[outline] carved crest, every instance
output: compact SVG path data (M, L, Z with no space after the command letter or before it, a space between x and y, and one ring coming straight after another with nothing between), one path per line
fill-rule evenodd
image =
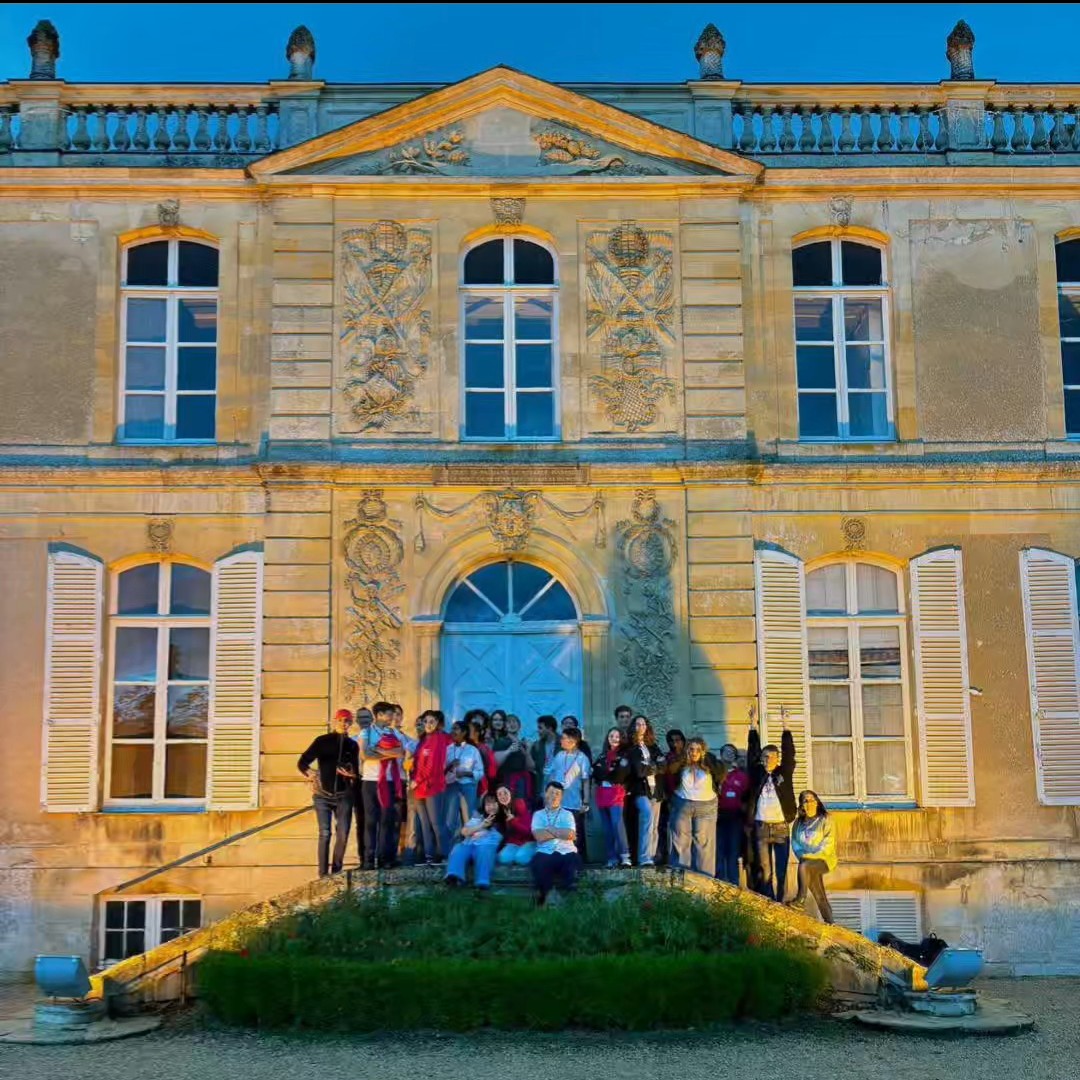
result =
M503 197L493 197L490 201L495 224L502 226L516 226L522 224L526 203L525 198Z
M835 224L844 227L848 226L851 222L853 207L853 198L846 196L836 196L830 199L828 206L831 218Z
M844 540L844 550L849 551L861 551L865 549L868 529L866 519L859 517L847 517L842 520L841 529Z
M147 521L146 528L148 549L156 553L165 554L171 553L174 529L174 521L170 518L152 518Z
M165 200L157 204L157 214L159 226L163 228L174 228L180 225L180 204L178 200L173 199L171 200Z

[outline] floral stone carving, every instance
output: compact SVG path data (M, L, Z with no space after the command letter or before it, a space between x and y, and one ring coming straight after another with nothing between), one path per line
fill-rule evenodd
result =
M600 344L601 372L590 377L590 387L602 403L610 423L631 433L650 427L659 420L661 401L675 401L676 382L666 374L668 353L674 342L675 293L673 271L673 240L671 232L644 229L628 220L613 230L593 232L586 240L587 338Z
M348 659L344 690L349 700L363 705L387 697L400 675L396 667L401 651L400 631L403 618L397 599L404 589L399 572L404 554L400 522L390 519L382 490L372 489L361 492L355 518L346 522L343 547L350 598L345 652Z
M396 419L417 416L413 403L417 382L428 371L431 334L431 312L422 306L431 284L431 231L385 220L345 232L342 247L344 301L340 338L345 350L345 395L358 430L382 430Z
M629 161L620 153L605 153L576 132L549 126L532 132L532 137L539 149L539 164L546 166L558 166L581 165L572 175L586 175L598 173L620 175L663 175L663 170L656 166Z
M387 159L378 163L373 171L379 174L442 174L447 166L466 166L470 164L470 155L464 144L464 132L458 128L447 132L437 133L422 138L419 142L406 144L390 151Z
M619 627L624 638L619 650L619 661L623 676L624 689L637 708L657 723L667 722L675 695L678 664L672 653L675 636L673 590L670 573L677 555L677 545L673 521L665 517L652 488L636 491L629 519L618 522L616 529L621 568L621 586L625 604L625 616Z

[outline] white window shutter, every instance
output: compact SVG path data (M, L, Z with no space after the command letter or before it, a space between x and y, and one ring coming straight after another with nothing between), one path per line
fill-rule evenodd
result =
M260 730L263 552L244 550L224 557L214 565L212 593L211 665L207 798L208 809L244 810L257 808Z
M1039 549L1027 549L1020 553L1021 577L1038 796L1043 805L1080 805L1080 683L1076 573L1074 560L1058 553Z
M961 550L953 547L928 552L910 561L921 774L922 804L926 806L974 806L975 799L966 627Z
M794 555L771 549L759 549L755 557L759 684L762 737L778 743L781 729L780 709L785 708L797 755L794 781L796 792L809 787L810 761L807 639L805 610L805 578L803 562Z
M835 923L857 933L863 933L865 925L864 912L864 892L856 891L834 892L828 889L827 892Z
M41 794L42 807L48 812L75 813L97 809L101 705L102 635L104 567L100 560L68 550L50 550L48 560L46 642Z
M876 941L882 933L889 932L907 941L917 942L922 940L920 901L918 894L909 892L871 891L868 896L869 904L869 923L864 929L865 934Z

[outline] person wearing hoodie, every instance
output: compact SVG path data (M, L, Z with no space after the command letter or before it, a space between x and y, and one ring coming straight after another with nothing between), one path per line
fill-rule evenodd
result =
M445 716L441 710L428 710L419 717L418 728L420 736L413 754L413 764L410 776L410 814L414 820L411 830L417 846L412 850L412 862L419 863L421 846L424 860L429 865L441 863L447 857L449 849L449 836L446 829L446 755L452 739L445 731Z
M791 846L798 861L798 890L792 904L800 907L804 904L807 890L814 896L822 922L833 924L833 913L824 887L823 876L835 869L837 862L837 849L834 829L825 806L813 790L804 790L799 797L799 810L792 831Z
M746 805L749 794L750 779L748 773L738 765L738 750L733 744L728 743L720 748L719 759L722 770L718 794L716 878L737 886L740 884L739 860L743 849L746 826Z

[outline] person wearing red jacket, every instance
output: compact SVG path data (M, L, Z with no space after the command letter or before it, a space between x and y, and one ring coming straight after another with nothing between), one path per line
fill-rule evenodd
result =
M483 766L483 775L479 784L478 793L480 797L494 789L498 768L493 750L486 742L487 714L482 710L472 710L466 716L466 723L469 739L476 747L480 754Z
M495 791L499 803L506 813L504 839L504 844L498 853L497 860L500 865L528 866L536 849L531 830L531 812L527 801L521 797L514 797L511 788L505 784L499 784Z
M746 809L750 785L749 773L738 767L738 750L733 744L729 743L722 746L719 753L722 775L718 793L717 843L716 878L737 886L740 882L739 860L744 841Z
M446 827L445 793L446 789L446 755L452 739L445 731L445 717L441 710L428 710L421 715L418 724L420 735L414 754L410 782L410 812L414 817L412 833L416 840L422 843L425 860L428 865L441 864L448 855L451 840ZM419 850L413 849L412 862L419 862Z

